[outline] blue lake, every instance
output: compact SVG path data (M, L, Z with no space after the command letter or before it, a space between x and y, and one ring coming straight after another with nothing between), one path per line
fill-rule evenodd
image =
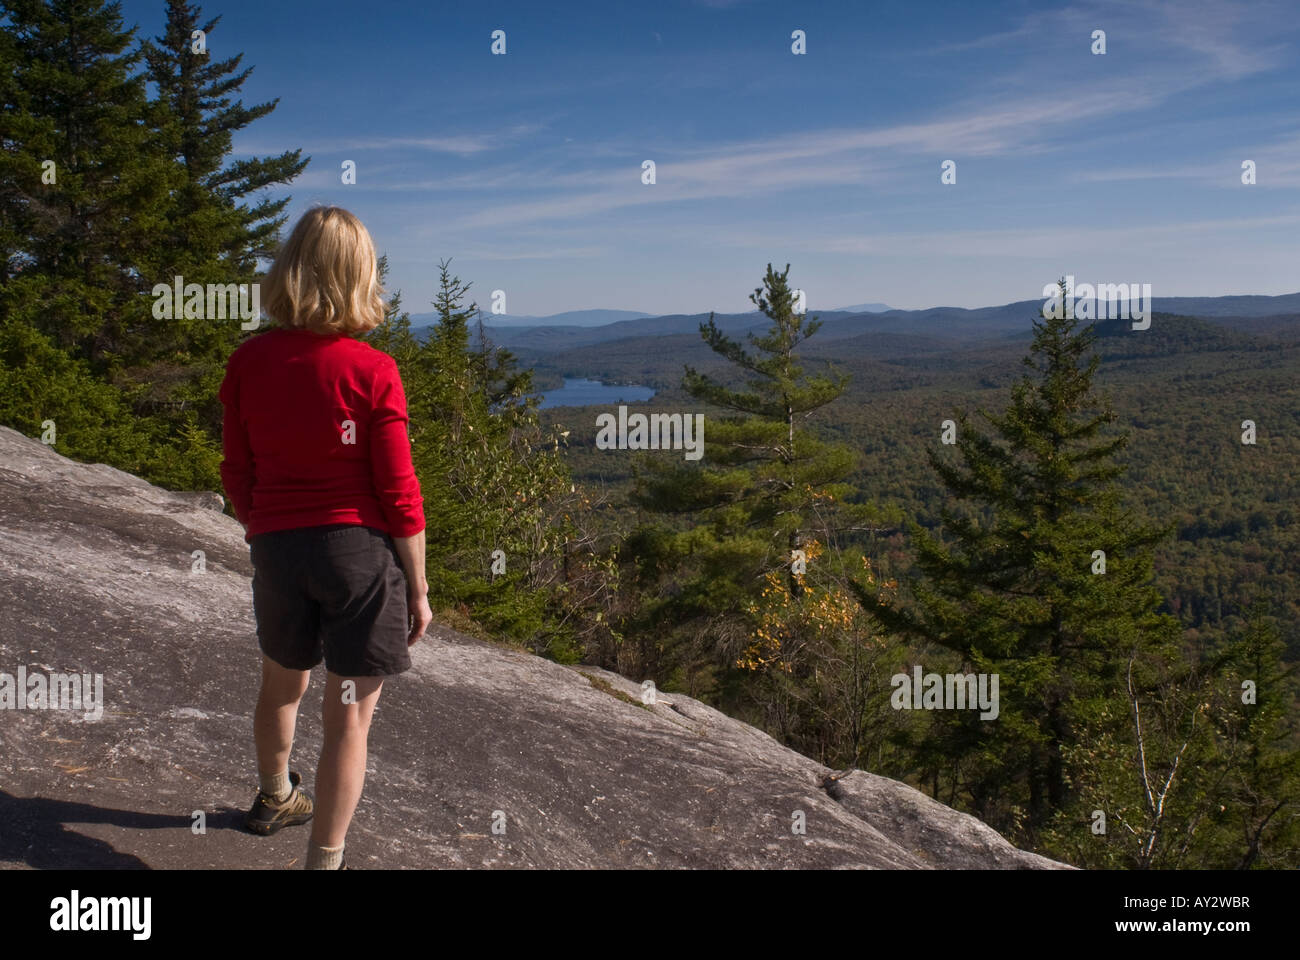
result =
M563 387L543 393L540 408L566 406L581 406L626 403L649 400L656 394L653 388L636 385L607 385L599 381L582 378L565 378Z

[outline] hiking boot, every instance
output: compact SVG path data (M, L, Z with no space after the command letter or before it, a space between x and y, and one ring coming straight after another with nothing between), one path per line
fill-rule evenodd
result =
M297 772L290 772L291 793L287 799L280 803L260 790L253 806L245 817L244 825L247 830L259 835L268 836L287 826L306 823L311 820L314 812L314 801L311 793L300 787L301 778Z

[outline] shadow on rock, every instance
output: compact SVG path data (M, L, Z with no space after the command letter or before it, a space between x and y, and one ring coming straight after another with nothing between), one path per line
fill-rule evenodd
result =
M104 841L78 833L67 824L103 823L132 830L188 828L192 821L184 816L144 813L128 810L106 809L83 803L38 797L19 798L0 789L0 861L21 862L38 869L77 868L102 869L150 869L145 862L132 854L120 852Z

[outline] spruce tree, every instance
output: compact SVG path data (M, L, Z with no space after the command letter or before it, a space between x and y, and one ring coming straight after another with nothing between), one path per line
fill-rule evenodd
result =
M1029 370L1013 388L1009 406L1001 415L979 411L993 435L982 434L964 413L957 418L956 463L934 448L928 451L930 464L948 489L952 502L940 511L944 537L910 523L919 577L903 597L880 607L875 590L858 588L859 597L888 628L956 654L965 670L999 675L1000 714L996 720L982 721L973 710L942 718L936 726L945 739L960 796L993 826L1031 838L1069 803L1072 772L1063 751L1082 724L1091 723L1122 699L1125 669L1131 660L1154 667L1176 659L1177 621L1158 611L1163 599L1152 585L1152 549L1170 530L1142 522L1121 506L1117 457L1128 435L1106 429L1116 420L1108 399L1099 402L1092 389L1099 358L1085 359L1093 341L1093 326L1081 329L1065 301L1062 282L1061 300L1034 322L1033 344L1023 362Z
M172 151L184 168L186 185L177 206L178 246L194 254L229 259L228 271L239 274L256 268L256 259L272 257L289 198L261 198L253 207L238 202L270 186L292 182L310 162L296 148L272 157L248 158L227 164L233 133L272 113L279 98L249 107L235 98L254 68L240 69L242 53L214 61L209 51L195 52L195 31L202 31L204 44L210 44L220 15L201 24L201 7L181 0L168 0L165 33L142 45L150 79L158 86L158 100L165 109L164 125ZM233 224L222 222L222 212L233 213Z
M133 410L148 387L122 378L123 369L160 355L148 294L166 256L165 231L170 197L181 181L161 142L132 44L134 31L123 27L118 4L86 0L8 0L0 6L4 95L0 110L0 240L4 245L0 281L0 315L5 319L1 359L6 389L5 422L30 435L43 434L46 421L55 423L59 451L148 474L149 461L168 431L153 421L133 422Z
M168 0L165 33L141 45L149 78L158 87L153 113L155 129L182 178L169 207L165 236L168 255L155 282L171 283L174 276L182 276L187 284L252 284L259 278L259 259L273 257L289 196L271 199L263 195L251 206L243 201L268 187L291 182L309 163L297 149L276 156L229 161L233 133L272 113L278 100L247 107L236 97L253 68L240 69L242 54L216 59L210 51L221 48L224 35L213 33L221 18L202 21L200 8L183 0ZM153 383L146 410L173 419L177 410L193 411L198 428L217 436L222 412L214 397L228 356L243 335L241 318L188 318L178 311L176 317L158 324L154 336L166 348L155 363L138 368L135 376Z
M170 194L180 181L153 128L153 110L146 97L144 78L135 72L141 53L131 48L135 30L123 27L118 4L89 0L7 0L3 6L6 55L14 58L4 109L3 219L6 225L6 277L40 278L23 291L27 315L36 328L104 372L117 361L148 353L149 302L146 296L163 248L158 238L165 226Z

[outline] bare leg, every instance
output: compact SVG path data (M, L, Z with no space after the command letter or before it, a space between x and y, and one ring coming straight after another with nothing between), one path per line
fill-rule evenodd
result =
M298 707L310 681L310 671L286 669L264 655L261 688L254 715L254 730L259 774L270 776L286 771L294 737Z
M311 844L336 848L344 843L348 827L362 792L366 768L368 731L384 678L380 677L344 678L328 672L323 708L324 741L315 782L315 814L312 824ZM355 689L344 702L344 682L355 683Z

